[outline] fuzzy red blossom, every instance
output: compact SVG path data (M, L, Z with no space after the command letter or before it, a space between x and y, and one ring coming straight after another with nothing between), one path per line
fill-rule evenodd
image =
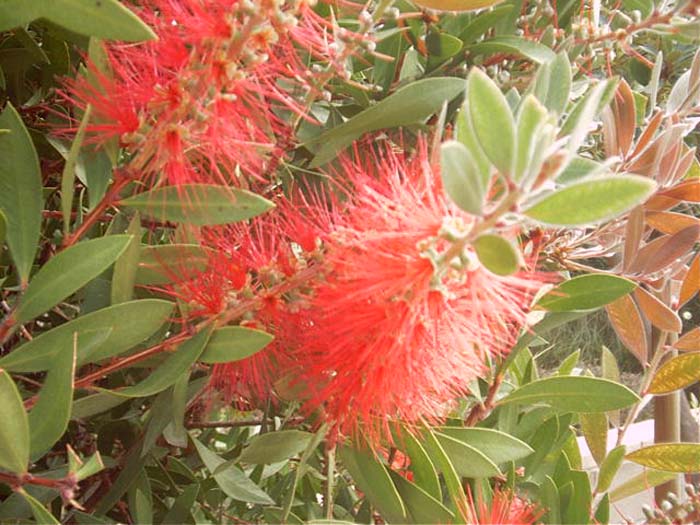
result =
M464 508L467 523L475 525L535 525L545 512L535 504L517 495L512 491L498 488L494 491L490 502L486 502L483 498L477 498L477 502L469 493Z
M279 198L274 210L249 222L204 229L201 233L201 244L208 250L209 262L205 271L200 272L193 278L181 282L170 291L190 305L190 316L212 318L228 315L232 321L248 327L265 330L275 335L275 340L263 350L243 360L214 366L210 384L224 399L241 407L249 408L269 399L275 382L280 379L292 368L292 353L288 350L295 345L300 326L306 325L305 297L298 292L314 274L312 258L318 236L315 226L301 214L298 208L284 198Z
M469 232L479 220L459 210L445 195L437 167L431 166L425 145L421 142L413 156L380 147L380 154L365 156L362 162L345 156L340 173L352 188L345 209L335 214L334 223L324 238L324 280L316 285L309 298L308 324L299 348L302 382L311 389L310 411L322 406L328 420L342 434L364 433L372 442L389 435L388 422L395 419L411 422L433 422L448 414L456 397L467 394L468 382L484 374L487 356L507 353L524 324L532 299L543 283L539 274L524 270L509 277L496 276L481 266L470 247L461 247L456 253L448 232Z
M79 107L93 106L93 119L88 129L90 141L101 145L117 139L127 153L129 170L134 176L150 183L163 181L171 185L199 182L245 185L240 177L261 181L280 159L289 142L295 120L308 117L309 94L321 95L309 64L343 74L349 51L344 42L361 42L364 37L341 30L315 12L307 0L143 0L135 10L157 33L158 40L139 44L112 43L105 47L107 71L93 60L88 63L88 74L69 81L64 95Z

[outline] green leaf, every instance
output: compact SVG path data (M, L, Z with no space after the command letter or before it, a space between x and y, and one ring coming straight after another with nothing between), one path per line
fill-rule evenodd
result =
M595 523L605 524L610 523L610 499L609 494L605 493L598 504L594 517Z
M108 268L125 250L132 237L127 235L118 235L99 238L79 243L59 253L50 259L33 278L21 300L15 315L19 323L25 323L43 313L71 295Z
M591 178L576 182L547 195L523 212L524 214L544 224L560 226L573 226L594 224L617 217L645 201L656 190L656 183L649 178L632 175Z
M253 355L266 347L275 338L271 335L262 331L239 326L228 326L214 331L203 353L200 358L200 361L210 364L231 362L241 360Z
M521 459L530 455L534 451L531 447L522 441L508 434L494 429L482 428L442 427L438 430L443 434L455 439L478 450L491 460L494 464L500 464Z
M578 376L553 376L529 383L517 389L500 401L500 404L514 403L525 404L545 403L559 410L578 413L603 412L627 407L640 401L640 397L627 387L604 379Z
M422 435L423 439L422 443L437 469L442 472L445 486L449 495L452 500L451 508L458 510L466 499L466 495L462 486L461 480L449 458L436 436L429 428L426 428ZM456 523L466 523L459 513L457 517Z
M390 475L403 501L412 522L416 524L435 523L451 523L454 519L454 514L439 501L415 484L407 480L395 472L389 471Z
M566 108L569 99L572 83L572 74L570 61L566 52L556 54L556 58L546 65L547 73L547 87L546 96L540 99L546 108L558 115L562 114Z
M126 249L116 261L113 270L111 288L111 304L117 304L129 301L133 298L133 291L136 279L140 254L141 222L140 215L136 212L130 223L126 233L132 237Z
M607 169L605 165L588 158L578 156L574 156L560 174L557 176L556 180L559 184L566 185L589 176L599 175Z
M30 507L36 523L42 525L60 525L60 521L51 514L42 503L22 489L19 491Z
M656 373L648 389L648 393L657 395L669 393L686 387L700 380L700 352L692 352L683 354L673 357L664 363Z
M85 419L106 411L125 403L128 399L113 394L108 392L99 392L99 393L86 396L75 401L72 406L71 413L71 419L75 420L80 419Z
M579 414L579 417L581 425L581 429L593 458L599 466L606 456L607 450L608 420L605 413L596 412L596 413Z
M451 101L464 91L464 80L456 78L440 77L419 80L406 85L373 106L361 112L345 122L321 134L308 143L308 145L317 144L321 146L309 167L318 167L333 159L337 153L365 133L381 129L404 126L417 123L440 110L444 103Z
M212 327L207 327L180 345L166 361L155 369L149 376L140 383L133 386L110 391L114 394L125 397L147 397L158 393L173 385L182 374L186 373L197 360L203 351L211 335Z
M522 259L520 252L512 243L499 235L489 234L485 234L478 237L473 243L474 248L479 260L488 271L500 276L506 276L515 273L521 265Z
M95 452L87 461L83 462L74 472L75 477L79 481L86 479L102 471L105 467L103 461L99 452Z
M365 494L367 498L379 511L385 521L389 523L406 523L407 511L397 489L384 465L366 451L352 448L346 445L338 447L338 455L343 464L347 469L357 485Z
M130 10L116 0L31 0L41 5L39 16L78 34L112 40L120 40L134 42L157 39L156 34Z
M563 360L557 370L556 374L561 376L565 376L570 375L578 363L580 358L581 351L582 350L578 349Z
M274 505L275 502L240 470L232 466L223 472L219 472L213 476L216 482L223 492L230 497L236 500L250 503L268 505ZM226 461L211 451L203 444L191 436L191 438L199 455L206 468L212 473L217 471L218 467Z
M469 107L466 101L457 115L454 134L456 139L466 147L477 170L481 188L487 188L489 184L491 176L491 163L485 154L476 135L469 113Z
M449 458L455 469L458 474L463 477L476 478L485 478L499 475L500 471L497 465L482 452L476 448L464 442L436 431L435 436Z
M30 447L30 439L28 419L21 397L14 382L6 371L0 369L0 421L3 421L0 425L0 468L18 474L26 473L29 459Z
M313 437L312 433L295 430L283 430L281 431L271 432L255 436L241 454L239 458L241 462L257 464L270 464L280 462L295 456L303 451L307 446Z
M4 213L0 209L0 254L3 248L2 246L6 240L7 226L7 220Z
M545 476L544 481L540 484L539 499L546 511L544 522L551 525L559 525L562 523L560 509L560 497L558 488L550 476Z
M611 502L615 502L649 489L676 478L677 474L673 472L669 472L652 469L644 469L643 471L619 485L609 492Z
M63 216L63 232L65 237L69 234L71 214L73 205L74 187L76 172L76 166L85 135L86 129L91 117L92 108L89 104L85 110L79 127L66 158L62 174L61 185L61 208Z
M410 429L402 428L394 433L394 442L410 457L410 467L414 477L414 483L434 498L440 501L442 500L442 492L437 471L425 449L412 433Z
M149 246L143 245L140 249L140 258L136 275L135 282L141 285L159 285L195 277L200 272L205 270L210 259L206 249L198 245L190 244L169 244L167 245Z
M473 215L480 216L482 212L485 191L479 171L467 148L460 142L452 140L442 144L440 149L441 157L441 175L445 191L451 200L461 209Z
M535 166L531 166L531 162L535 156L535 151L539 141L541 128L548 116L545 107L532 95L528 95L523 101L521 105L517 120L517 151L513 176L515 181L520 181L529 173L534 170Z
M694 443L664 443L644 447L632 452L625 457L627 459L641 465L659 470L671 472L683 473L700 472L700 444Z
M623 445L620 445L610 451L605 457L600 466L598 476L596 492L598 493L602 493L607 491L611 485L614 478L623 462L627 448Z
M163 518L160 524L167 525L180 525L192 522L191 518L200 487L198 483L187 485L175 499L171 507Z
M553 312L561 312L583 310L590 310L602 307L631 292L637 287L636 283L628 279L607 274L585 274L564 282L542 297L538 303L539 306Z
M73 383L76 363L77 343L77 334L74 348L67 347L61 350L58 354L46 377L44 384L39 394L38 400L29 414L28 419L31 434L30 445L30 457L34 460L38 459L58 441L67 429L68 425L73 397Z
M582 97L570 111L560 130L560 136L570 135L568 149L572 155L576 152L583 141L588 134L593 119L607 106L614 96L616 91L619 79L613 78L597 84Z
M274 207L273 203L258 195L242 189L217 185L197 184L161 187L120 201L122 205L137 210L158 220L189 224L200 226L224 224L246 220L261 214Z
M42 334L17 348L10 354L0 359L0 367L13 372L37 372L51 368L53 359L62 348L73 347L73 333L79 333L77 366L123 353L148 338L167 321L173 311L174 303L155 299L144 299L120 304L84 315Z
M8 129L9 133L0 134L0 208L5 217L7 228L6 235L9 248L22 284L27 283L40 236L43 203L41 174L38 157L31 138L21 118L10 102L5 109L0 115L0 129ZM20 10L26 9L26 3L23 2Z
M467 79L467 96L468 108L473 128L483 151L496 168L503 174L508 175L512 173L514 162L516 143L516 137L515 122L506 98L495 83L481 70L473 68Z
M510 36L503 36L493 38L471 45L466 48L472 56L481 55L491 55L499 53L516 54L521 55L537 63L544 63L553 60L556 56L554 52L546 46L537 42L518 37Z

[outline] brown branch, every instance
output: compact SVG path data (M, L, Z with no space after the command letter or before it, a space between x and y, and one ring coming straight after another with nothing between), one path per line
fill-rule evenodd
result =
M473 426L487 417L494 408L496 400L496 396L504 378L504 372L502 371L495 376L493 383L489 387L486 399L472 408L465 420L465 426Z

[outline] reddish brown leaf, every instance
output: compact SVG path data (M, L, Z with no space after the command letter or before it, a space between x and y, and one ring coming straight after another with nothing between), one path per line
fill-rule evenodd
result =
M606 308L610 321L620 340L633 354L643 364L647 364L648 352L648 338L646 328L638 308L632 297L628 294L606 306Z
M636 157L647 147L663 120L664 112L659 109L651 119L641 134L638 140L634 150L631 156Z
M658 248L648 254L648 257L643 262L642 272L649 274L663 270L682 257L687 256L697 241L700 240L700 225L693 225L682 230L671 236L667 236L665 242L658 244ZM641 249L639 254L641 256Z
M683 335L677 342L673 345L676 349L684 351L700 351L700 327L697 327Z
M688 172L692 166L695 159L696 152L695 148L690 149L684 146L685 152L681 158L678 161L674 169L674 172L670 178L672 180L679 180L683 179Z
M646 317L652 324L662 330L675 333L679 333L682 329L682 322L678 315L660 300L639 286L634 292L635 299L641 310Z
M647 224L657 230L665 234L674 234L688 227L696 225L700 225L700 219L696 218L692 216L674 212L658 211L649 211L645 216Z
M652 211L662 211L667 210L674 207L679 204L679 200L669 197L657 194L651 197L645 204L645 209Z
M628 152L631 146L633 140L636 127L636 112L634 96L630 86L623 78L618 85L617 93L611 105L614 114L617 140L619 153L624 157Z
M700 291L700 253L698 253L691 264L682 284L679 296L679 307L682 306L690 300L696 293Z
M631 211L628 218L625 230L625 235L623 257L623 267L626 272L636 257L644 230L644 215L642 206L638 206Z
M659 195L680 201L693 202L700 202L700 179L692 179L680 183L669 189L663 191Z

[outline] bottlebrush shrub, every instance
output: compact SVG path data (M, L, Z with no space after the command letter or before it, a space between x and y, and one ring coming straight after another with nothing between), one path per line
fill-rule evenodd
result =
M700 445L676 442L673 395L698 379L700 332L692 316L700 287L700 170L695 149L700 99L697 3L612 3L521 1L342 2L191 0L6 2L0 8L0 153L0 279L3 314L0 326L0 520L45 523L302 523L616 523L615 502L653 486L670 502L680 474L700 471ZM637 358L642 372L636 391L622 384L615 355L601 348L601 367L589 370L574 352L553 373L537 366L550 330L604 308L621 344ZM658 443L628 451L624 437L649 400L657 396ZM629 460L645 470L627 479L620 467ZM593 460L581 457L579 441L586 441Z

